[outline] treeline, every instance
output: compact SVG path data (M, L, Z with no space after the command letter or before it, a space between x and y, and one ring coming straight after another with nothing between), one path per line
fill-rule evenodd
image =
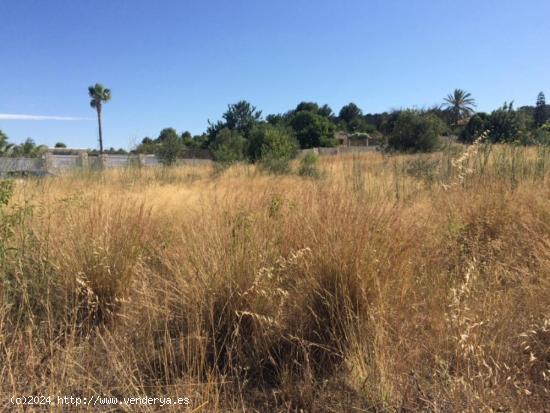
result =
M23 143L19 144L14 144L9 142L9 138L5 133L0 130L0 156L9 157L37 157L46 150L47 150L47 146L43 145L37 145L33 139L27 138Z
M219 162L246 160L253 162L277 156L290 157L298 148L327 147L336 146L335 132L342 131L353 137L368 134L371 142L378 143L385 149L403 151L434 151L441 145L441 137L447 136L469 144L478 136L486 131L491 142L516 142L522 144L550 144L550 109L542 92L538 95L535 106L525 106L515 109L512 103L506 103L501 107L489 113L475 112L475 101L467 91L457 89L445 98L442 105L424 109L402 109L389 112L365 114L354 102L346 105L336 114L329 106L311 102L301 102L293 109L281 114L269 114L264 118L261 111L248 102L242 101L229 105L221 120L210 122L206 132L195 136L188 132L180 134L173 128L163 129L157 138L146 137L133 151L140 153L156 153L169 163L189 149L209 149Z
M342 107L338 113L334 113L331 107L313 102L302 102L286 113L263 116L261 111L245 100L230 104L220 120L210 123L205 133L193 136L190 132L179 133L173 128L164 128L156 138L146 137L130 152L156 154L168 165L191 149L208 149L217 161L224 163L246 160L253 162L272 162L276 159L290 159L298 149L337 146L336 132L344 132L353 138L368 137L371 143L380 145L382 149L408 152L436 150L441 144L441 136L454 138L465 143L472 143L482 132L487 132L488 139L493 143L550 144L550 109L542 92L538 95L534 106L525 106L515 109L511 102L489 113L475 112L475 101L470 93L457 88L443 100L443 104L425 109L400 109L389 112L365 114L356 104L350 103ZM6 135L0 131L0 156L38 156L48 148L43 145L38 145L30 138L20 145L10 144ZM112 92L99 84L90 87L91 106L97 110L99 117L101 104L109 101ZM103 153L124 154L126 150L110 148ZM60 142L55 147L64 148L64 144ZM100 153L104 143L100 138ZM99 152L91 149L91 154Z
M7 135L0 129L0 157L10 157L14 158L17 157L36 158L41 156L50 148L46 145L38 144L31 138L27 138L23 143L19 144L10 143ZM121 148L116 149L112 147L102 152L108 154L129 154L126 150ZM62 142L57 142L54 147L61 153L63 148L66 148L66 144ZM89 155L95 155L99 154L99 150L88 150Z
M221 120L210 122L206 132L200 135L193 136L187 131L180 135L172 128L163 129L156 139L146 137L134 151L141 153L155 153L165 159L172 160L189 148L209 149L217 161L228 162L243 160L254 162L261 160L292 157L298 148L329 147L338 145L335 136L336 131L345 131L351 133L360 133L375 132L375 128L368 124L360 108L352 103L343 107L337 116L328 105L321 106L312 102L302 102L294 109L282 114L271 114L263 118L261 111L247 101L242 101L229 105Z

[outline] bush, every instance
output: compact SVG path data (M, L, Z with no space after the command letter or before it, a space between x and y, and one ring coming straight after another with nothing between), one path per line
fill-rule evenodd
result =
M160 140L155 149L156 153L160 159L161 163L167 166L173 165L184 148L183 142L176 133L173 135L167 135L164 139Z
M465 143L472 143L480 134L489 129L489 116L485 113L478 113L471 117L465 127L462 131L459 136L459 140Z
M545 145L550 145L550 123L547 122L536 130L534 134L534 139L535 143Z
M293 135L292 130L282 127L263 124L254 128L251 132L247 150L248 156L252 162L258 161L269 155L273 155L279 157L285 157L289 159L295 155L298 148L298 143Z
M309 151L300 161L300 166L298 171L299 175L304 177L319 178L321 177L321 172L318 167L319 159L318 155Z
M296 113L291 121L291 125L295 132L301 148L311 148L323 146L326 147L336 146L336 141L334 138L335 126L330 120L315 113L307 111L301 111Z
M210 147L214 160L222 164L230 164L235 162L244 160L245 158L244 153L246 145L246 140L238 132L225 128L217 133L215 138Z
M278 127L274 127L270 125L263 125L255 128L251 133L248 149L249 157L251 161L259 161L261 167L270 172L279 173L286 173L290 171L289 162L295 155L298 148L296 140L288 130Z
M391 149L410 152L429 152L435 150L439 145L439 136L445 129L445 125L439 118L432 114L423 114L417 111L411 110L407 110L399 113L389 139L389 145Z
M508 104L505 103L502 107L495 111L493 111L489 117L490 138L492 142L511 142L518 141L522 143L528 143L528 135L527 131L529 124L528 116L524 112L514 111L512 103Z

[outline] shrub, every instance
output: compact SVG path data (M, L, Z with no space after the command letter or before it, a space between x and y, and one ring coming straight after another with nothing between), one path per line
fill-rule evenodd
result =
M336 142L334 138L335 126L330 120L315 113L307 111L301 111L296 113L291 121L291 125L295 132L301 148L310 148L322 146L336 146Z
M514 111L512 102L509 104L505 103L502 107L492 112L489 119L490 138L492 142L510 142L519 141L525 144L527 134L528 124L528 116L523 112Z
M210 146L215 161L225 165L244 160L244 152L246 144L246 140L238 132L225 128L219 131Z
M321 172L318 167L319 159L318 155L309 151L300 161L300 166L298 171L299 175L304 177L319 178L321 177Z
M483 132L489 128L489 116L485 113L477 113L469 119L467 124L459 135L459 140L465 143L471 143Z
M547 122L547 123L543 125L536 130L534 134L534 139L537 144L548 145L550 145L550 123Z
M183 142L175 132L174 135L170 134L163 139L158 142L156 149L156 153L160 159L161 163L168 166L175 164L178 156L184 148Z
M252 161L259 161L261 167L270 172L277 173L286 173L290 171L289 162L295 155L298 148L296 140L288 130L278 127L274 127L270 125L263 125L255 128L251 133L248 149L249 157Z
M440 165L440 161L436 159L419 158L415 158L415 159L407 162L405 172L410 176L417 178L422 179L428 182L428 183L432 183L436 180L438 169Z
M391 149L402 151L415 152L429 152L435 150L439 145L439 136L445 129L445 125L439 118L432 114L423 114L420 112L412 110L407 110L399 113L389 139L389 145Z

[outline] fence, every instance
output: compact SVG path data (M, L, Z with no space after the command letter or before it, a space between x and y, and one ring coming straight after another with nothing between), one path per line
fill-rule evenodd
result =
M56 175L71 170L80 168L85 169L122 168L136 166L157 166L161 165L160 159L155 155L109 155L105 154L101 155L91 155L84 152L77 154L58 154L46 153L40 158L6 158L0 157L0 176L4 176L16 174L41 175ZM202 158L192 158L178 159L176 164L183 165L209 164L213 161L203 156Z
M360 152L370 152L378 150L378 146L340 146L338 147L321 147L317 148L305 149L299 151L300 155L305 154L309 152L314 153L321 156L326 155L341 155Z
M6 158L0 157L0 176L4 176L16 174L41 175L55 175L78 168L87 169L122 168L136 166L161 166L161 160L155 155L132 154L118 155L88 155L85 151L78 154L57 154L48 152L41 158ZM299 151L301 155L311 152L321 155L336 155L360 152L368 152L376 150L377 146L360 147L313 148ZM182 165L212 164L211 156L204 151L196 151L188 154L189 158L178 159L176 163Z

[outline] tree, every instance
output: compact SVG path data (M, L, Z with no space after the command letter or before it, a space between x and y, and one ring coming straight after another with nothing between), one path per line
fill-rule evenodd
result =
M326 104L323 105L323 106L319 108L318 113L318 114L322 116L330 119L331 118L334 116L332 109Z
M281 114L270 114L266 116L266 122L271 125L275 126L278 125L282 125L286 123L287 118L285 115Z
M295 110L296 112L305 111L306 111L314 113L318 113L319 109L319 107L317 103L313 102L307 102L303 101L298 104Z
M303 101L298 104L293 112L307 111L310 112L315 113L326 118L330 119L334 116L332 109L326 103L322 106L314 102L309 102Z
M338 119L343 123L343 125L347 131L352 133L356 132L365 131L367 124L363 116L362 110L354 103L350 103L341 108Z
M245 159L244 153L246 145L246 140L240 133L235 130L232 130L228 128L222 128L217 134L214 140L209 147L216 161L225 164L230 164Z
M406 110L399 113L392 130L389 141L389 146L396 150L414 152L429 152L435 150L439 144L439 136L445 128L444 123L436 116L432 114L426 114L413 110Z
M550 117L549 109L545 101L545 96L543 92L540 92L537 97L536 106L533 115L535 126L538 127L542 126Z
M444 100L445 101L444 105L449 111L451 113L452 125L456 126L460 120L468 116L474 112L475 102L470 93L465 91L461 89L455 89L453 93L448 95Z
M352 121L358 117L362 117L362 111L357 105L353 103L349 103L349 104L342 107L339 113L339 119L342 120L348 124Z
M151 154L156 152L157 144L154 140L149 137L144 137L146 138L143 138L141 143L137 146L133 152L137 153L146 154Z
M61 142L57 142L54 147L57 148L65 148L67 147L65 143Z
M542 145L550 145L550 123L547 122L536 130L534 134L534 139L535 143Z
M0 145L3 145L7 143L8 139L7 135L1 130L0 131Z
M14 145L9 143L8 141L8 137L1 129L0 132L0 155L3 156L9 156L13 150L14 146Z
M103 153L103 145L102 128L101 117L102 107L104 103L108 102L111 98L111 89L105 88L102 84L96 83L95 85L89 86L88 91L90 99L91 97L90 106L96 110L98 119L99 141L100 153Z
M222 116L225 121L225 127L231 130L235 130L246 137L252 128L261 118L261 111L259 111L247 101L242 100L234 104L228 105L228 109Z
M290 159L298 148L298 144L292 130L284 127L267 124L260 124L253 128L250 134L247 151L248 158L253 162L259 161L268 155L272 157L286 158Z
M174 128L164 128L160 133L156 141L161 142L165 140L178 140L179 136L177 132Z
M489 119L490 139L494 142L512 142L517 141L525 143L529 140L527 130L530 122L529 117L526 113L513 110L513 102L507 103L505 102L503 106L490 114Z
M251 130L261 119L261 111L259 111L252 105L248 102L243 100L233 104L228 105L228 109L222 116L224 120L220 120L214 123L208 122L209 125L207 129L208 139L208 145L210 145L215 139L218 133L223 129L235 130L245 138L248 138L248 135Z
M294 115L290 123L296 134L297 139L300 144L301 148L310 148L322 146L335 146L336 142L334 138L335 127L331 121L319 115L308 111L300 111Z
M477 113L471 117L459 136L460 141L467 143L471 143L480 136L479 135L485 131L490 129L489 119L489 115L485 113Z
M249 151L255 158L263 169L273 173L279 174L288 173L290 169L289 164L290 160L294 157L298 148L298 144L292 132L282 127L276 127L269 125L259 125L252 130L249 145Z
M37 157L41 154L46 150L47 150L47 146L43 145L36 145L35 141L31 138L27 138L22 144L13 146L12 150L11 155L15 157Z
M178 155L180 155L183 149L183 142L175 130L171 128L167 128L162 130L157 140L157 144L156 153L159 157L162 163L167 166L172 165L176 162Z
M184 146L189 147L194 147L194 143L192 134L188 131L186 131L181 134L181 139L183 143Z

